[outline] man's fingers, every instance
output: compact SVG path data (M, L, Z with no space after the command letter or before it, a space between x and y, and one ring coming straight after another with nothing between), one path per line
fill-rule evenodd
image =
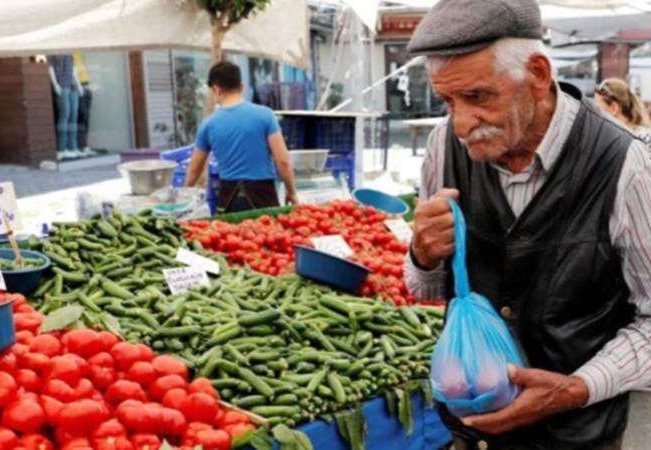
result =
M517 402L514 402L509 406L501 410L492 413L470 416L462 419L463 424L469 427L478 429L493 434L499 433L517 427L524 416Z
M435 193L434 197L451 198L457 201L458 201L459 196L459 192L457 189L443 188L436 193Z

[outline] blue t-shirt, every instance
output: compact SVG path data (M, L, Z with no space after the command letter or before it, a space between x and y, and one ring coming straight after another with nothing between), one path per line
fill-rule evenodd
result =
M218 165L220 178L226 180L257 180L274 179L275 175L272 156L267 138L280 130L278 120L270 108L245 101L232 106L220 108L202 123L197 133L196 146L200 150L213 153Z

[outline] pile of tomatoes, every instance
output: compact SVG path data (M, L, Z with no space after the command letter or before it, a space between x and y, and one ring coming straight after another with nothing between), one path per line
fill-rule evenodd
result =
M359 294L370 297L378 295L399 305L410 304L415 300L407 291L403 278L403 262L409 246L399 242L383 223L389 216L372 208L362 206L352 201L336 201L326 205L298 205L288 214L273 218L266 215L254 220L246 220L236 225L220 221L199 220L181 223L187 230L186 239L197 240L207 249L226 254L230 261L237 264L246 264L256 271L272 275L294 273L294 245L312 246L311 237L340 234L356 253L350 259L368 267L372 272L361 288Z
M219 397L209 380L200 377L190 382L187 366L182 361L166 355L156 356L148 346L121 341L115 334L87 329L77 329L65 332L38 333L43 317L28 304L23 296L14 294L0 294L0 302L13 301L17 343L0 353L0 450L52 450L56 448L67 450L158 450L165 441L184 450L189 450L200 444L204 450L226 450L230 448L232 439L255 429L246 416L237 412L223 410L218 403Z

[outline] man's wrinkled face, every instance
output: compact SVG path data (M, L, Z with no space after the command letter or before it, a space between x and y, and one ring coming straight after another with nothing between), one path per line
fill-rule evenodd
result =
M524 81L516 81L507 73L496 74L494 70L494 56L491 48L473 53L452 58L448 61L435 73L430 73L431 82L436 92L447 103L450 116L453 120L455 135L465 144L472 159L478 161L497 161L511 152L515 153L520 151L519 146L524 137L524 132L534 119L534 100L528 92Z

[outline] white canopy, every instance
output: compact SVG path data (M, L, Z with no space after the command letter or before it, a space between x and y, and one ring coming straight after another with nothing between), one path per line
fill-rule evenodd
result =
M171 48L177 47L204 50L210 50L212 41L208 14L189 1L167 0L25 0L9 1L0 1L0 57L29 55L37 53L57 53L75 50ZM281 61L302 68L309 67L309 12L305 0L273 0L270 6L258 15L239 24L227 33L223 49Z

